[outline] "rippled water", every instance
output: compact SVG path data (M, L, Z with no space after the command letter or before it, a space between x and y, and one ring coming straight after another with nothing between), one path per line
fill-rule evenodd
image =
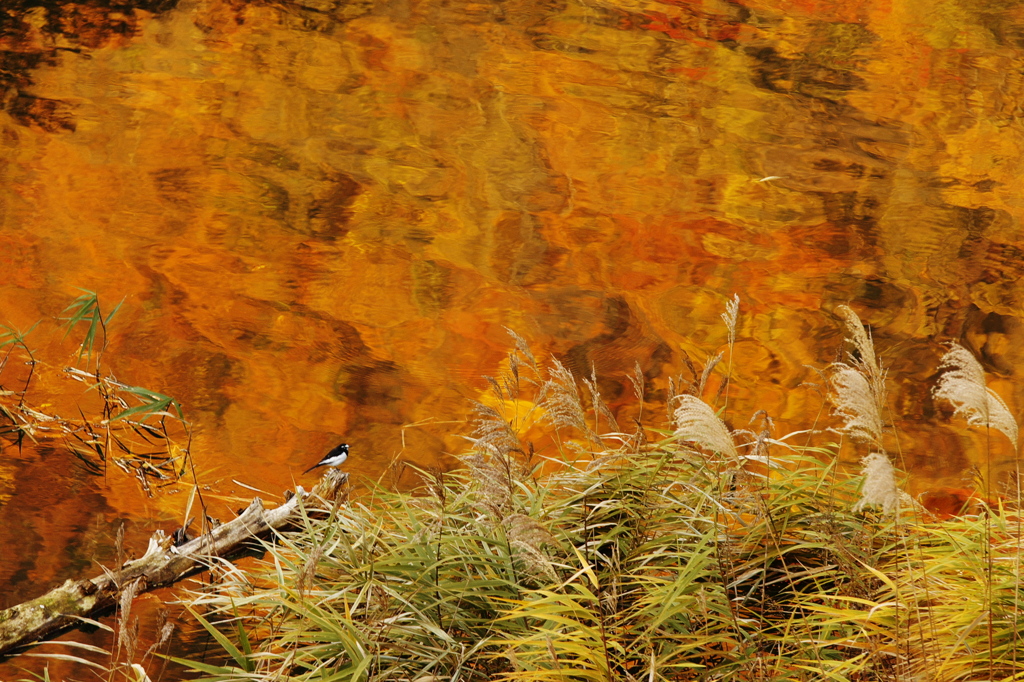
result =
M1021 197L1024 5L1006 0L859 1L573 0L556 1L180 0L58 2L16 0L0 12L0 319L22 328L56 317L82 286L111 306L124 297L103 362L121 380L176 396L197 428L193 451L210 494L251 495L231 480L278 493L337 441L352 443L352 471L378 479L394 458L450 465L459 425L407 425L463 419L510 345L505 326L522 333L539 356L555 355L580 376L594 366L612 406L625 419L637 412L625 374L639 361L647 382L649 414L658 414L669 375L726 347L720 315L733 292L742 300L729 409L736 429L762 408L785 430L809 426L822 405L812 370L835 359L842 342L834 307L850 303L869 324L893 379L893 410L913 490L957 482L983 456L984 438L954 423L928 397L944 341L957 339L977 352L1013 409L1024 399L1014 375L1023 355ZM184 509L183 495L146 496L120 472L90 477L61 448L6 448L0 461L0 607L110 560L114 524L129 521L129 543L140 549L153 522L171 527ZM74 349L50 323L30 337L52 369L68 361ZM40 378L34 398L57 401L69 384ZM1005 465L1013 452L994 442L995 458Z

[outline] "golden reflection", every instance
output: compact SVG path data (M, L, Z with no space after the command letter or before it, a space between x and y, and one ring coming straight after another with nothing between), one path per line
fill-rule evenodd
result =
M762 408L785 430L810 427L822 409L813 371L835 359L842 340L834 307L850 303L871 327L894 388L893 416L915 491L934 485L962 486L961 476L982 456L984 437L948 423L927 392L947 339L975 350L1013 410L1024 399L1013 369L1022 364L1021 119L1024 13L1012 4L887 2L606 0L476 3L271 0L138 1L136 11L110 11L101 2L38 2L0 16L0 177L0 297L3 319L22 328L57 315L80 286L111 303L125 298L104 362L120 380L177 397L195 426L193 448L206 486L245 495L232 479L264 489L280 489L342 439L352 444L351 471L377 480L396 457L435 466L464 447L451 426L403 427L464 418L509 347L508 326L582 377L595 366L610 405L625 416L636 410L626 376L639 361L656 403L687 355L702 361L727 344L720 314L734 292L742 298L729 407L737 429ZM82 479L91 510L111 518L176 517L181 498L144 499L131 482L110 475L101 482ZM0 498L45 503L44 471L64 454L22 451L17 475L1 470ZM39 338L40 352L56 367L73 349L56 338ZM40 400L57 400L68 387L54 378L38 384ZM0 565L0 582L21 574L45 583L41 570ZM37 536L57 537L44 521L34 521Z

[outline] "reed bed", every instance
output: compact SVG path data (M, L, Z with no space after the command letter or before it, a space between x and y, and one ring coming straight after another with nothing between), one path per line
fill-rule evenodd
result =
M421 473L423 486L412 494L375 489L266 546L268 559L254 572L230 571L213 588L193 596L190 607L226 651L224 665L182 661L210 680L410 680L595 680L1022 680L1020 563L1021 531L1016 497L994 509L979 500L967 515L936 519L901 490L888 449L886 379L868 332L851 309L840 308L851 352L827 370L838 426L776 438L766 415L760 432L730 432L704 391L718 355L689 382L672 381L671 429L622 433L601 399L593 372L580 391L572 374L557 362L542 370L520 336L488 404L479 406L477 429L460 471ZM1015 438L1017 429L1004 402L984 385L984 373L966 350L953 346L934 396L949 402L974 425ZM545 422L561 447L555 462L539 462L523 434ZM837 470L843 440L863 444L862 476ZM733 299L723 317L734 340L739 299ZM630 378L642 405L645 382L640 372Z
M668 427L641 426L648 386L639 366L628 378L638 404L633 432L624 431L600 394L595 370L580 378L554 359L543 367L520 336L512 333L512 350L490 393L475 409L475 431L456 471L418 471L422 485L409 493L374 486L304 516L301 531L284 533L265 545L266 559L246 569L219 563L209 587L188 597L186 606L221 649L211 660L172 659L209 681L610 681L700 680L967 681L1023 679L1020 468L1005 481L993 480L989 445L977 473L977 494L960 514L935 516L901 490L885 369L876 356L872 335L850 307L836 310L848 344L843 358L823 370L833 408L829 423L779 437L768 414L754 414L753 429L730 431L725 421L733 372L732 349L740 323L740 300L726 303L729 362L721 367L725 351L668 382ZM933 398L952 406L955 417L1017 447L1018 425L1007 403L986 385L985 371L970 351L953 343L941 361ZM181 418L171 397L106 381L96 368L96 386L133 392L140 407L118 399L100 423L143 427L145 417ZM153 647L139 659L130 640L130 596L120 609L121 634L105 678L148 682ZM106 322L94 297L84 296L72 306L71 326L91 320L84 346L90 359L97 333L105 346ZM19 432L32 433L24 402L31 374L0 408ZM19 331L0 335L0 351L31 353ZM860 472L840 469L840 451L852 449L861 455ZM546 438L558 455L540 459L533 445Z
M738 473L724 474L671 438L639 453L621 453L595 470L569 467L540 481L514 474L498 481L497 473L513 470L493 454L482 474L471 468L434 479L421 497L376 490L373 505L353 503L268 547L270 559L256 575L233 572L212 592L197 595L193 604L236 634L226 648L235 660L229 667L195 665L212 679L404 680L573 679L587 680L753 678L817 679L812 672L842 667L860 657L860 668L891 667L879 634L864 626L864 613L839 623L833 612L870 599L883 584L859 564L880 565L887 547L886 533L870 532L850 507L856 490L831 483L832 475L813 458L801 457L805 466L781 476L743 481Z
M859 494L856 479L842 477L813 454L790 454L786 467L764 477L716 470L705 457L669 438L638 453L622 453L599 469L570 468L541 480L510 478L506 495L494 497L493 484L466 470L435 479L421 497L376 490L373 505L353 503L268 547L269 559L256 573L231 572L212 590L192 601L234 659L229 665L191 664L210 680L822 680L982 680L1019 678L1020 557L1016 518L1008 513L916 522L896 516L852 511ZM987 536L995 543L988 553L980 546Z

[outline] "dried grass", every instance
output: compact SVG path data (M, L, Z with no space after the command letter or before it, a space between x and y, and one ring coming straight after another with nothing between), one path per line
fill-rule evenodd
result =
M609 431L616 432L620 430L616 418L600 394L596 372L596 369L592 364L591 369L592 371L590 379L584 377L583 382L589 392L595 415L595 431L599 431L599 423L602 418L607 422Z
M474 406L476 428L473 435L479 444L489 446L504 455L514 452L522 452L522 446L518 435L508 420L493 407L477 402Z
M516 481L518 479L515 462L495 449L478 442L476 450L461 460L467 465L470 478L475 484L477 505L486 512L486 517L496 522L505 519Z
M758 412L742 445L710 405L689 392L672 398L673 438L636 452L597 451L589 467L570 462L547 477L527 476L514 453L501 406L479 411L484 422L463 471L427 478L429 498L379 491L373 508L347 507L268 548L274 557L258 580L271 586L243 598L251 616L237 622L238 590L213 588L196 601L225 615L239 638L247 637L244 627L265 633L250 655L243 646L229 646L232 666L198 664L210 680L269 681L286 670L291 679L522 681L609 680L781 680L853 682L896 679L947 682L1020 679L1024 666L1014 658L1021 599L1019 529L998 520L953 520L940 528L915 525L897 512L913 504L899 488L893 463L881 448L885 379L870 336L848 308L843 314L852 351L845 361L830 365L832 395L843 433L873 446L862 462L863 481L858 495L854 478L837 475L838 445L794 447L792 433L774 439L772 418ZM548 417L554 426L592 434L574 377L556 362L544 384ZM982 404L991 423L993 406L977 402L980 369L954 355L936 392L976 421ZM767 462L770 444L787 446L776 468L708 467L706 459L680 441L735 462ZM602 414L593 371L586 383L597 414ZM638 367L629 381L642 402L645 382ZM717 358L690 384L691 391L706 384ZM307 592L292 590L298 575L309 581ZM970 378L974 409L959 383ZM1004 565L978 558L998 550ZM507 400L513 382L497 382Z
M830 382L832 390L831 396L835 406L835 415L844 421L842 431L854 440L868 443L875 448L883 448L883 434L884 426L877 395L874 391L870 379L854 366L836 362L832 367Z
M738 294L734 294L732 299L726 302L726 311L720 316L726 326L728 334L728 343L731 348L734 345L736 336L740 299Z
M212 681L328 680L597 681L799 680L804 681L925 680L943 682L1022 679L1024 662L1017 659L1022 601L1019 509L928 525L899 517L912 503L897 485L896 470L882 448L885 377L869 334L851 309L840 307L852 351L844 361L831 364L829 381L843 433L873 446L862 462L863 482L858 496L853 478L837 474L838 445L792 447L793 434L772 438L774 423L766 413L756 413L744 444L701 397L720 355L712 359L682 394L671 385L673 437L641 449L598 450L589 467L566 461L553 475L531 474L519 458L518 409L505 410L528 387L547 396L541 401L553 426L577 430L598 444L572 373L556 361L544 382L524 340L515 334L507 372L491 382L499 405L478 407L474 446L461 471L423 476L426 490L416 494L375 490L370 503L348 502L321 510L265 547L272 559L249 575L240 568L194 597L195 616L225 651L224 664L181 661ZM966 350L954 345L944 358L935 398L949 401L969 423L999 430L1016 444L1017 428L1005 403L986 386L983 369ZM135 586L129 585L122 596L118 646L130 659L136 654L137 624L130 612ZM767 462L771 443L788 447L778 468L708 467L700 454L681 441L734 462ZM597 419L614 424L593 370L585 384ZM739 298L734 296L723 317L735 342ZM640 403L645 397L645 380L638 364L629 379ZM125 663L121 669L147 676L141 664Z
M548 379L543 385L542 390L545 397L542 404L546 421L556 428L571 428L582 434L591 441L600 444L600 439L588 424L574 376L561 362L553 358L551 366L548 370Z

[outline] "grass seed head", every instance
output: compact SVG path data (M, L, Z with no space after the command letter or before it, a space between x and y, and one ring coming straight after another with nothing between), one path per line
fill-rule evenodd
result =
M943 357L939 369L945 369L933 391L934 398L952 403L955 408L954 416L964 417L970 425L988 427L999 431L1006 435L1016 451L1018 439L1018 426L1011 412L1001 397L986 386L984 369L972 354L964 348L954 343Z
M514 468L509 458L503 456L494 448L484 443L477 444L483 447L462 460L468 465L470 476L477 486L478 492L478 502L486 511L489 518L500 521L504 516L512 495ZM490 449L489 456L484 456L483 449Z
M841 430L855 440L867 442L879 448L882 448L883 422L878 400L868 376L855 367L844 363L837 363L832 366L830 381L832 390L831 397L835 406L835 414L846 422Z
M888 457L882 453L873 452L865 457L862 461L862 470L864 477L860 500L853 506L853 511L861 511L867 506L880 506L884 514L893 514L899 509L902 496L901 492L897 484L895 471Z
M557 576L551 563L543 551L543 546L547 544L556 544L550 533L539 523L531 517L524 514L514 514L505 519L506 532L511 546L516 552L517 557L527 569L536 575L543 575L553 582L557 582Z
M570 427L575 429L592 439L596 438L586 421L585 413L574 377L570 371L556 359L552 359L552 365L549 369L549 379L543 384L545 414L548 421L556 428Z
M736 335L738 317L738 313L740 301L738 294L734 294L733 298L726 302L726 312L721 314L721 318L727 326L729 341L730 346L734 344Z
M704 449L726 455L734 460L739 457L731 434L725 424L708 404L693 395L683 394L677 397L678 404L673 413L677 436L685 440L695 443Z
M479 443L483 443L493 447L500 453L504 455L521 450L521 445L517 435L507 420L494 408L478 402L474 409L476 416L475 420L476 426L474 434Z

